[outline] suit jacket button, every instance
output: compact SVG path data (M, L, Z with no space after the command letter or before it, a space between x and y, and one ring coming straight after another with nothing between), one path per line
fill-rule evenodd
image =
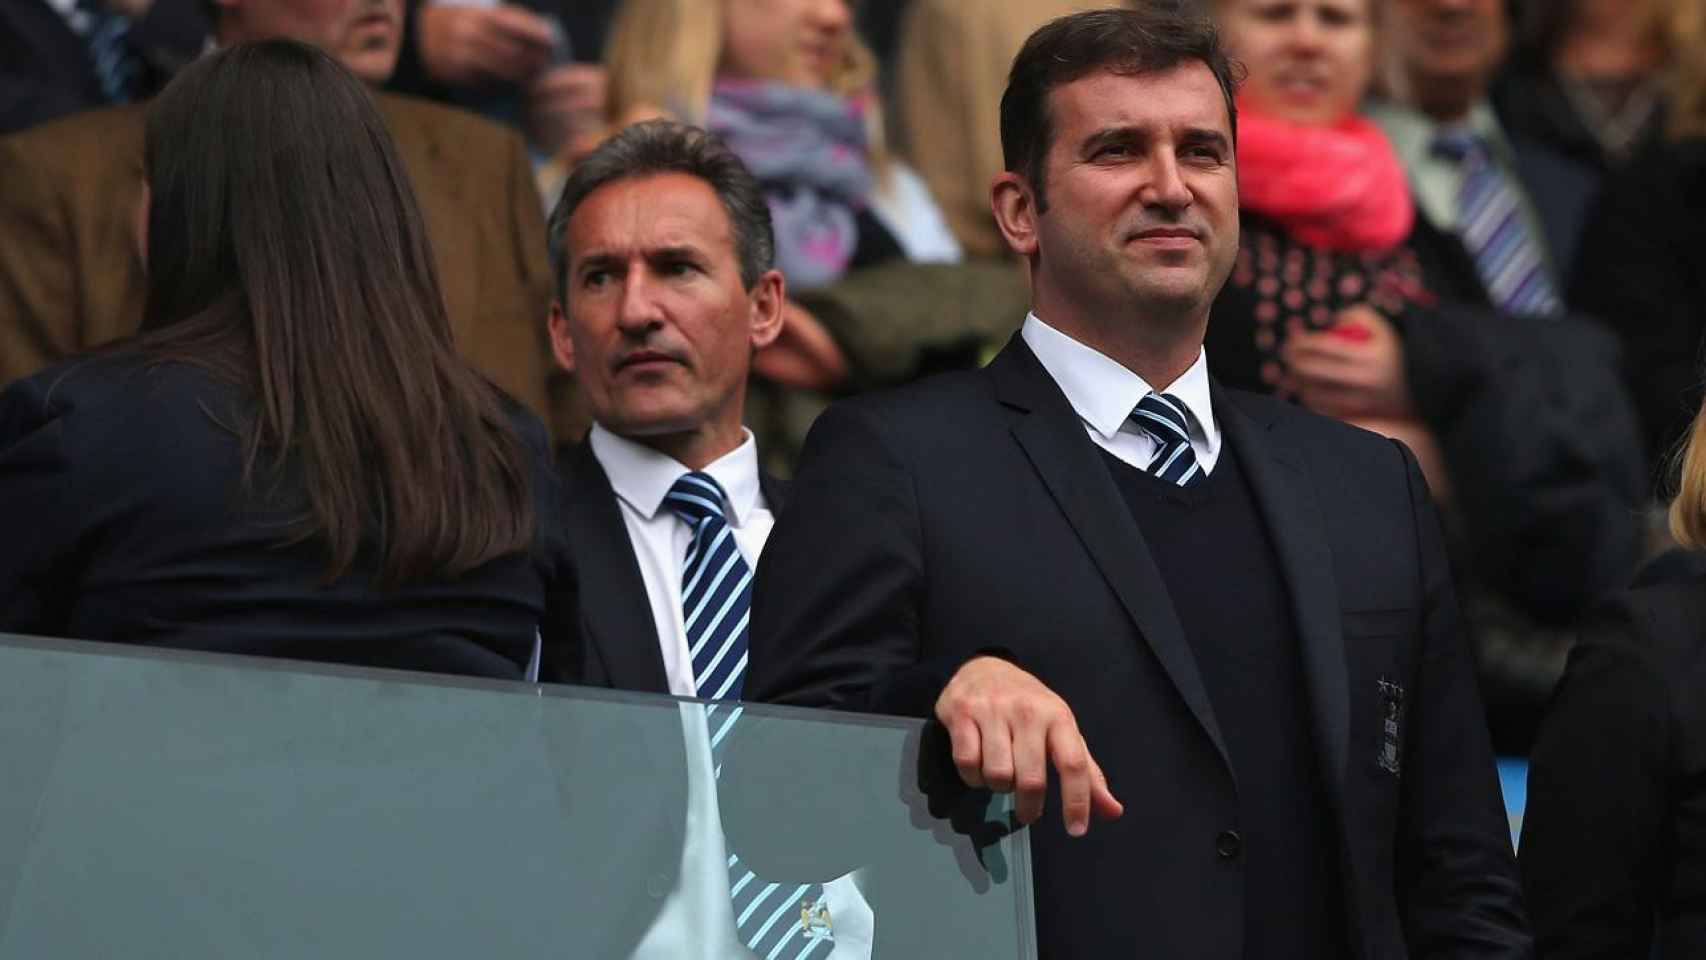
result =
M1236 858L1240 855L1242 848L1242 838L1236 830L1225 830L1220 833L1216 840L1216 853L1223 859L1231 860Z
M670 891L672 887L671 878L664 873L655 873L649 877L646 885L649 896L655 900L662 900Z

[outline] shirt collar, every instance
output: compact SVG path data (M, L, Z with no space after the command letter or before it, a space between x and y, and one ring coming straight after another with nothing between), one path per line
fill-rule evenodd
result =
M1080 418L1105 441L1111 441L1124 425L1140 400L1154 390L1143 378L1111 358L1052 327L1031 312L1025 321L1020 334L1061 389ZM1163 389L1184 403L1193 418L1189 428L1194 438L1217 450L1219 432L1213 415L1205 348L1181 377Z
M1367 113L1384 131L1404 165L1412 171L1427 163L1443 164L1455 168L1456 163L1438 158L1432 151L1434 139L1448 127L1413 107L1389 101L1376 101L1368 105ZM1484 99L1473 104L1464 123L1450 126L1465 126L1484 140L1498 163L1505 168L1514 167L1515 153L1491 105Z
M647 520L654 519L668 493L679 478L691 470L678 461L652 448L618 435L595 423L588 434L593 453L604 469L617 496ZM728 500L729 523L738 529L760 504L761 495L756 444L751 432L743 428L743 439L740 445L702 469L722 487Z

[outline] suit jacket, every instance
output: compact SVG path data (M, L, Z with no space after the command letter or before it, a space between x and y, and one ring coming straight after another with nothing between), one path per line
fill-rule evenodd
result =
M579 643L546 650L541 669L541 679L664 695L670 693L656 627L644 583L615 492L606 473L586 439L558 454L558 470L564 481L564 522L571 533L571 545L578 584ZM761 471L760 488L770 510L779 515L787 499L789 484Z
M756 582L749 695L759 700L925 716L957 666L980 652L999 650L1064 697L1126 811L1121 820L1096 824L1088 840L1068 840L1055 802L1031 829L1040 955L1052 957L1161 956L1240 958L1243 899L1265 894L1246 887L1237 861L1217 855L1217 840L1258 797L1241 797L1197 663L1150 554L1105 465L1065 396L1017 337L988 367L833 406L812 433L791 504L770 538ZM1338 836L1349 942L1360 957L1522 957L1530 952L1509 838L1473 676L1464 649L1437 522L1416 463L1402 446L1269 399L1214 388L1214 404L1226 438L1243 464L1282 568L1300 636L1312 735Z
M280 544L292 519L306 511L305 494L289 472L245 494L242 442L229 425L245 420L251 402L242 391L184 363L150 364L130 353L67 361L0 392L0 495L6 533L0 540L0 631L517 679L532 657L536 630L554 638L569 628L574 595L545 432L534 416L512 405L511 422L532 455L531 483L539 519L534 550L495 559L453 580L423 581L390 590L375 589L376 557L365 550L346 574L326 584L326 555L320 542Z
M134 229L139 204L145 106L129 105L82 114L0 139L0 309L0 384L25 376L54 361L134 332L140 322L147 287ZM567 375L555 375L544 327L551 294L540 205L520 138L470 114L407 98L382 94L376 97L414 184L426 220L458 349L476 367L533 411L556 422L555 412L571 407ZM560 436L572 435L585 424L550 422Z
M0 135L80 111L106 105L107 101L94 68L87 41L78 35L57 11L43 0L13 0L0 6ZM199 0L157 0L146 15L132 25L126 41L140 68L136 92L143 97L151 95L167 82L181 64L199 54L210 30Z
M1537 941L1547 959L1695 957L1706 955L1706 826L1698 812L1706 801L1706 718L1699 695L1706 672L1706 553L1666 557L1674 578L1633 589L1586 630L1575 650L1531 758L1522 844L1523 884L1533 911Z

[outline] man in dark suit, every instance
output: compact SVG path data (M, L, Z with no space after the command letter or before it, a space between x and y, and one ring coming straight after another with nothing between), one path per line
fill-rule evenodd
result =
M1033 315L990 367L831 407L810 436L792 500L765 554L755 602L750 696L761 700L936 717L966 785L1016 791L1020 820L1031 823L1040 954L1052 957L1527 957L1531 953L1504 813L1433 510L1415 460L1403 446L1267 399L1221 389L1208 378L1201 344L1209 306L1232 266L1238 239L1234 108L1229 66L1210 28L1173 2L1067 16L1034 33L1015 61L1000 115L1007 168L991 187L1001 233L1032 271ZM1040 819L1051 774L1058 784L1060 815Z
M86 112L0 139L0 317L0 384L31 374L57 359L133 333L141 320L144 269L133 237L142 191L141 148L146 106L132 104ZM478 369L548 421L558 439L573 439L584 429L567 376L553 376L541 323L551 298L539 199L520 137L471 115L406 97L379 94L378 99L425 214L458 348ZM216 41L221 45L280 36L311 42L331 52L371 85L384 81L395 61L401 21L401 0L341 0L307 5L276 0L217 0Z
M579 637L544 648L542 678L718 701L741 700L747 668L748 613L753 573L785 492L760 470L756 441L741 421L752 355L779 335L786 298L766 202L755 179L727 147L698 129L662 121L629 127L578 162L549 221L548 238L559 291L548 321L557 360L578 377L595 421L587 440L560 455L580 612ZM651 865L662 902L638 941L636 956L826 956L832 940L814 935L791 918L824 910L836 918L834 948L843 956L869 956L869 908L848 876L826 884L775 884L755 877L724 843L716 773L740 710L720 702L713 706L681 703L682 741L656 747L667 759L640 816L661 820L637 837L630 859Z
M0 5L0 135L83 110L145 98L158 90L182 63L200 53L209 29L199 0L18 0Z

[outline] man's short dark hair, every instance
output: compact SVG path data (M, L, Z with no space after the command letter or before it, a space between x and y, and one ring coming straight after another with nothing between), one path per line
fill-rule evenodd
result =
M567 304L566 276L569 254L566 245L566 228L576 209L595 190L613 182L670 173L688 174L709 184L729 217L742 284L749 291L774 264L775 246L771 215L759 184L741 160L719 138L698 127L660 119L628 126L581 159L572 171L548 220L547 240L560 303Z
M1039 212L1046 210L1044 169L1054 132L1047 98L1053 89L1098 71L1134 75L1168 71L1193 59L1207 65L1223 89L1234 144L1237 126L1234 91L1243 73L1224 51L1214 24L1200 8L1200 0L1137 0L1133 7L1087 11L1055 19L1032 34L1014 60L1000 107L1000 131L1005 169L1023 175L1033 188Z

